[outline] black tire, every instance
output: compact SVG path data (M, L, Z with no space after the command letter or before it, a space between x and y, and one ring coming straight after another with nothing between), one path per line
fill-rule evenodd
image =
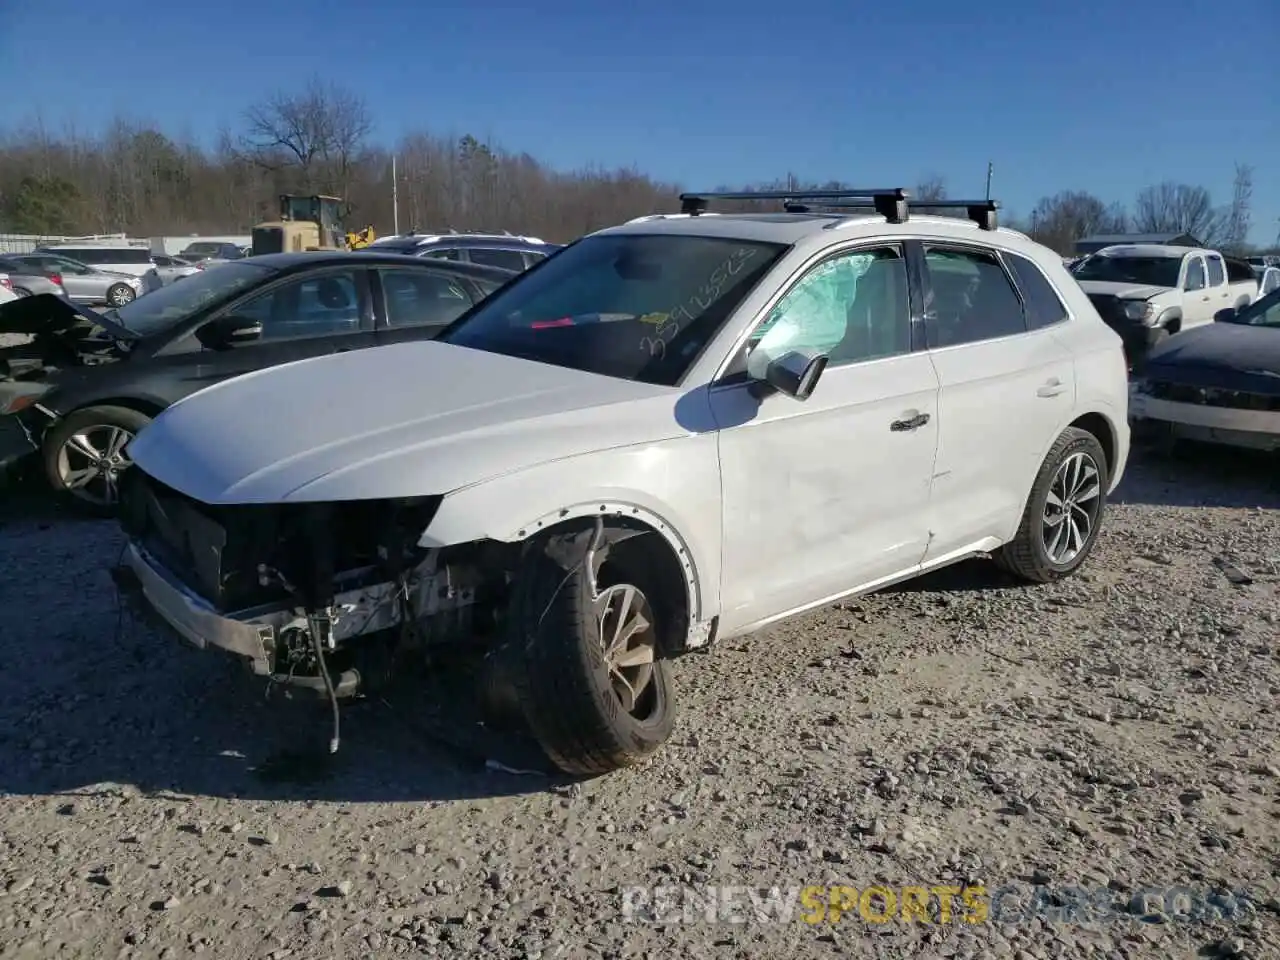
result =
M1000 567L1021 578L1034 583L1052 582L1068 576L1081 566L1093 549L1105 513L1109 467L1104 450L1095 436L1079 428L1066 428L1051 448L1036 477L1015 538L997 551L992 557ZM1097 473L1098 489L1095 508L1088 533L1078 551L1067 559L1055 560L1045 542L1045 512L1051 489L1060 468L1079 453L1090 459Z
M89 407L74 411L59 421L45 434L41 452L46 478L57 495L84 511L99 516L113 516L117 505L105 496L95 499L91 498L87 489L68 486L63 475L62 457L64 448L72 438L87 431L105 431L111 429L125 431L132 437L151 422L151 417L131 408L104 405ZM95 493L100 487L105 492L108 488L100 478L94 486ZM129 466L127 460L115 471L117 475ZM77 463L82 456L76 453Z
M106 300L109 306L114 307L118 307L123 306L133 301L137 295L135 290L127 284L119 283L111 286L106 293Z
M583 563L554 558L546 548L553 538L533 544L519 570L511 600L508 643L519 652L519 667L515 672L516 691L528 727L550 760L560 771L577 776L595 776L634 765L654 754L671 735L676 717L669 665L656 650L648 681L630 714L614 690L607 665L588 574ZM646 599L654 595L639 563L629 569L623 560L606 559L599 572L600 591L622 584L633 584ZM649 600L651 621L660 617Z

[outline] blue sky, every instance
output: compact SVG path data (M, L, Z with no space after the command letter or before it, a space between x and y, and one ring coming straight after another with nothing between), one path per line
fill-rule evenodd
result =
M1078 188L1127 204L1143 185L1164 179L1205 185L1220 203L1228 200L1235 161L1255 167L1252 240L1270 243L1280 231L1280 112L1274 106L1280 75L1274 44L1280 21L1277 0L1131 0L1127 2L996 0L982 2L817 0L795 5L757 0L643 0L633 5L579 0L412 3L407 0L223 0L211 4L65 0L55 4L6 1L0 49L0 127L40 114L47 126L92 130L117 111L172 133L210 139L221 125L236 125L247 103L317 72L365 96L384 140L423 127L440 134L471 133L561 167L630 166L692 188L771 179L792 171L805 179L835 178L870 186L911 184L934 172L945 178L952 196L983 193L987 160L995 162L994 193L1013 214L1026 215L1041 195Z

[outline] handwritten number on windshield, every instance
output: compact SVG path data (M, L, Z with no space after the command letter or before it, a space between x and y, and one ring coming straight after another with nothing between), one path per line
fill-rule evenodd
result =
M666 347L682 329L682 323L691 321L708 308L719 298L729 281L737 276L747 262L757 255L758 250L753 248L740 248L732 253L711 275L706 284L682 304L669 313L657 326L652 336L641 337L640 350L648 352L652 358L664 358ZM648 315L641 320L650 322L660 315Z

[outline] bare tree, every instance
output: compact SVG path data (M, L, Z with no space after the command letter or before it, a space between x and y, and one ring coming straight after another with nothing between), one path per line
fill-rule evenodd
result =
M1049 197L1042 198L1033 210L1030 220L1029 233L1033 238L1065 255L1071 252L1076 241L1087 236L1124 233L1127 225L1127 218L1122 208L1115 204L1107 205L1099 198L1085 191L1064 191Z
M372 120L366 103L358 96L337 86L314 79L298 94L278 93L251 107L245 113L246 128L241 141L248 155L263 168L301 189L346 194L372 128Z
M1227 215L1214 207L1209 191L1203 187L1168 181L1141 189L1135 200L1133 216L1134 229L1140 233L1190 233L1205 244L1215 245L1222 240Z
M947 198L947 190L945 181L941 176L931 175L919 183L911 193L911 198L920 201L939 201Z

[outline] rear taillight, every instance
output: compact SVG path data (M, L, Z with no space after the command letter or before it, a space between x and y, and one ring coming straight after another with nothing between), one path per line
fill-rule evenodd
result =
M13 285L11 279L7 277L2 277L4 278L0 278L0 286L8 289L12 289Z
M63 285L63 280L61 274L53 273L48 275L49 280L59 286Z

